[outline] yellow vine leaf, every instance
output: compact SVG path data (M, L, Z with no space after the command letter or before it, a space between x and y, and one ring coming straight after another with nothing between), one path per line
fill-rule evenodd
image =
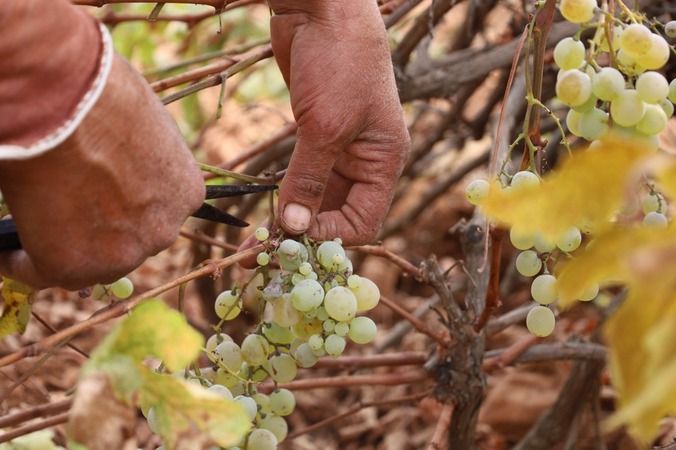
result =
M656 177L661 192L669 198L676 201L676 163L672 160L656 170Z
M615 137L606 139L598 146L592 150L576 153L565 161L556 169L543 178L539 186L523 187L516 189L501 189L496 182L492 185L488 196L480 205L484 213L490 218L499 223L509 226L521 234L540 234L546 239L555 240L565 231L572 226L596 232L602 230L621 209L626 191L626 185L631 173L643 159L654 153L639 142L628 139L620 139Z
M31 313L31 306L34 296L35 290L32 288L17 281L3 277L3 285L0 293L3 303L3 310L0 319L0 338L16 333L24 333Z

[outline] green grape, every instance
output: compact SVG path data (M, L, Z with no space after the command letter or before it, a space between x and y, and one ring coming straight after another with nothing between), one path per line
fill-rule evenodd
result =
M290 239L286 239L281 242L278 248L277 252L291 258L299 257L301 251L300 248L301 244L294 240Z
M663 214L658 212L650 212L646 214L643 220L643 223L648 226L660 228L664 228L668 225L668 221L667 217Z
M326 352L330 355L335 357L340 356L343 352L346 346L346 341L344 337L339 336L335 334L330 334L326 339L324 344L324 348Z
M265 227L260 227L256 229L254 234L257 241L261 242L266 241L269 237L270 234L268 229Z
M490 185L488 181L483 179L476 179L468 184L465 190L465 195L468 201L473 204L476 205L480 204L488 195L490 189Z
M349 276L346 282L348 288L352 289L353 291L359 287L360 282L360 278L358 275L354 274Z
M346 322L340 322L336 324L334 328L334 333L338 335L343 337L349 334L349 324Z
M611 101L619 95L625 88L625 79L621 72L614 68L610 67L604 67L592 77L592 91L595 96L604 101Z
M526 234L522 234L517 231L513 228L511 228L509 233L510 241L514 247L520 250L526 250L531 248L534 244L534 236Z
M668 62L670 54L670 48L668 43L662 36L655 34L650 34L650 45L646 52L636 56L636 62L639 67L646 70L656 70L660 69Z
M657 105L647 104L649 105L645 105L645 111L643 116L636 125L636 130L647 135L657 135L666 127L668 119L663 109Z
M206 354L211 361L216 361L218 357L215 352L216 347L223 342L233 342L232 338L226 334L222 333L218 333L209 337L205 345Z
M366 344L374 340L377 334L377 327L374 321L367 317L357 317L350 321L348 335L352 341L358 344Z
M107 291L106 287L100 284L97 284L93 286L91 293L91 297L95 300L102 300L106 297Z
M313 270L311 264L307 262L304 262L299 265L298 272L303 275L306 276L310 274Z
M331 320L332 319L328 319L323 322L323 330L327 333L332 333L335 327L335 321Z
M319 245L316 252L317 258L321 266L328 270L341 263L346 259L346 255L342 245L334 241L325 241Z
M218 368L215 375L214 379L215 383L228 387L234 395L240 394L235 392L235 388L240 382L236 375L230 373L226 370L222 368Z
M285 420L281 417L273 415L268 415L264 418L258 422L258 427L269 431L277 437L277 441L281 443L286 437L288 433L288 426Z
M558 238L556 242L556 246L561 250L565 252L571 252L577 249L580 245L582 240L582 236L580 230L576 227L572 227L567 230Z
M636 62L635 58L628 53L622 49L620 49L617 54L617 62L623 67L623 71L631 75L636 69Z
M287 416L292 413L295 408L295 398L292 392L286 389L282 388L275 391L270 394L270 408L273 414L280 416Z
M233 396L230 390L226 387L222 385L215 384L206 389L209 391L216 394L229 400L233 400Z
M294 357L298 365L303 368L308 368L313 367L317 363L318 359L316 355L314 355L312 348L307 343L303 343L296 349L294 353Z
M642 201L642 208L645 215L651 212L659 212L661 208L661 203L663 200L655 193L650 193L644 197Z
M515 264L518 272L522 275L526 277L531 277L539 273L542 267L542 262L539 258L536 252L531 250L527 250L522 252L517 256Z
M585 113L592 110L592 109L596 108L597 103L597 99L593 93L589 97L586 102L580 105L570 108L581 113Z
M595 0L561 0L559 7L559 9L563 17L568 21L574 23L584 23L590 21L593 17L594 13L594 9L597 5Z
M231 320L238 316L241 310L238 304L239 300L237 295L233 294L231 290L227 290L218 295L215 302L215 312L220 319Z
M328 313L326 311L324 307L320 307L316 309L316 318L321 321L325 321L329 319Z
M599 292L599 286L597 283L593 283L593 284L587 287L578 298L581 301L590 301L597 297L597 296Z
M562 69L566 70L579 68L584 64L585 48L583 43L570 37L567 37L558 42L554 49L553 55L555 63Z
M294 336L289 327L282 327L277 324L273 322L268 324L262 328L262 333L271 343L281 345L286 345L290 344L294 340Z
M242 361L242 355L241 350L238 345L233 342L226 341L219 343L214 352L218 357L218 361L225 367L231 371L236 373L240 368Z
M293 306L288 295L285 295L277 299L271 300L273 321L280 326L285 327L293 326L300 320L300 316L297 310Z
M608 113L598 108L594 108L589 111L584 113L580 121L580 130L582 137L589 141L600 139L608 132Z
M669 85L669 90L668 99L674 104L676 104L676 78L672 79Z
M531 295L535 301L542 305L547 305L552 303L557 299L556 278L549 274L543 274L535 278L531 286Z
M316 280L318 279L318 275L314 272L310 272L307 276L306 279Z
M534 173L530 171L519 171L513 175L510 185L513 189L525 188L529 188L539 186L540 180L538 176Z
M625 127L630 127L635 125L640 121L644 114L645 109L645 105L640 98L635 90L628 89L621 92L611 103L610 112L613 120L619 125Z
M555 323L555 317L552 311L548 307L542 306L534 306L528 313L526 320L526 324L529 331L534 335L540 337L545 337L551 334L554 329Z
M658 103L667 98L669 91L669 86L665 77L660 73L652 71L648 71L639 76L636 82L636 90L642 101L653 104Z
M672 39L676 39L676 20L670 20L665 26L665 32L666 36Z
M641 55L647 52L651 46L651 31L646 26L639 24L631 24L624 29L619 40L620 49L634 57Z
M255 429L249 434L247 442L246 450L276 450L278 441L274 434L270 431L266 429Z
M580 122L582 117L582 113L575 110L574 109L570 109L567 114L566 119L566 125L568 129L573 135L581 137L582 133L580 129Z
M312 351L315 356L318 357L318 358L326 355L326 352L323 346L321 349L315 350L313 349Z
M378 286L371 280L364 277L360 277L358 286L355 288L350 288L350 290L355 296L357 303L357 312L363 312L368 311L376 307L380 299L380 292Z
M556 94L560 101L569 106L573 107L581 105L587 101L591 95L591 78L585 73L577 69L573 69L564 72L560 75L556 83Z
M659 105L665 113L665 114L668 119L672 117L674 113L674 105L667 99L665 99L661 101L660 100Z
M270 261L270 255L266 252L262 252L257 255L256 260L258 265L263 267L268 265Z
M302 312L307 312L319 307L324 299L324 291L321 285L317 281L309 279L304 279L295 285L291 291L291 302L294 308Z
M347 288L340 286L336 286L329 290L326 294L324 301L324 307L331 318L337 321L348 321L354 317L355 317L357 310L357 300L354 294Z
M255 393L252 397L256 403L259 411L265 414L271 414L270 405L270 400L268 395L260 393Z
M255 366L261 365L267 361L268 349L268 345L265 338L257 334L250 334L242 341L241 350L242 359L249 364Z
M314 350L318 350L322 348L324 344L324 341L321 335L317 334L316 334L309 337L308 342L309 346Z
M292 281L292 285L296 285L302 281L306 279L302 274L298 273L294 273L292 276L291 281Z
M557 247L555 242L545 238L539 233L534 236L534 246L536 250L540 253L550 253Z
M285 383L293 380L297 374L297 366L295 361L289 354L280 354L282 355L275 356L270 359L271 375L274 380L279 383Z
M250 397L242 395L237 395L234 399L234 401L240 404L243 408L249 419L253 421L256 416L258 411L256 402Z
M120 299L125 299L131 296L134 290L134 286L131 280L127 277L123 277L116 281L110 285L110 290L112 294L116 297Z

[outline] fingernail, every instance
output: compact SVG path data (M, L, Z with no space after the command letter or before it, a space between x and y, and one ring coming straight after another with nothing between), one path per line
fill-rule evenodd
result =
M310 209L302 205L295 203L290 203L286 205L283 214L283 219L284 223L291 231L300 233L305 231L309 228L311 216L311 212Z

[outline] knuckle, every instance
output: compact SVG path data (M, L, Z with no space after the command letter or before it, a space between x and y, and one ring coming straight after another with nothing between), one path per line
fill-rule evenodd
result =
M285 181L287 183L291 185L295 194L300 195L308 199L317 200L322 198L325 190L325 182L320 176L315 173L307 171L309 172L303 172L297 173L292 177Z

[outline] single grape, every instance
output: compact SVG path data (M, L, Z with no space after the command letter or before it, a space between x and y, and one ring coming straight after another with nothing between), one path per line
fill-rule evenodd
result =
M326 294L324 301L324 307L331 318L337 321L348 321L354 317L355 317L357 310L357 300L352 291L347 288L340 286L336 286L329 290Z
M661 203L663 200L659 197L657 193L650 193L644 197L642 201L642 208L645 215L651 212L660 212L661 208Z
M510 185L514 189L535 187L540 185L540 180L538 176L534 173L530 171L519 171L513 175Z
M321 321L325 321L329 319L328 313L326 311L324 307L318 307L316 310L316 318Z
M255 393L252 397L256 403L260 412L266 414L271 414L270 405L270 400L268 395L260 393Z
M674 113L674 105L667 99L665 99L661 101L660 100L659 105L665 113L668 119L672 117Z
M518 272L522 275L526 277L531 277L535 275L540 271L542 267L542 263L537 254L537 253L531 250L527 250L522 252L517 256L515 264Z
M349 326L349 336L352 341L358 344L366 344L374 340L377 334L377 327L374 321L367 317L362 317L353 318Z
M565 252L571 252L577 249L580 245L582 240L582 236L580 230L576 227L572 227L567 230L557 239L556 244L559 249Z
M534 238L532 235L522 234L517 231L513 228L511 228L509 233L510 241L514 247L520 250L526 250L531 248L534 244Z
M296 284L291 291L291 302L295 309L302 312L308 312L320 306L324 298L324 291L321 285L317 281L309 279L304 279Z
M266 429L262 429L258 428L260 429L255 429L249 434L246 447L246 450L276 450L278 442L276 436L270 431Z
M314 355L312 348L307 343L303 343L298 346L294 353L294 357L298 365L303 368L308 368L313 367L317 363L318 359L316 355Z
M269 431L274 434L277 439L277 441L281 443L286 437L288 433L288 426L285 420L281 417L273 415L268 415L264 418L258 422L258 427Z
M253 421L257 414L258 410L256 402L250 397L242 395L237 395L234 399L234 401L240 404L243 408L249 419Z
M592 91L595 96L604 101L611 101L619 95L625 88L625 79L621 72L614 68L610 67L604 67L592 77Z
M617 54L617 61L620 65L625 73L631 74L635 72L636 62L635 58L631 55L622 49L620 49Z
M206 389L209 391L216 394L229 400L233 400L233 396L231 392L227 387L220 385L215 384Z
M272 369L271 377L278 383L285 383L293 380L297 374L297 366L295 361L289 354L280 354L282 355L275 356L270 359L270 365Z
M262 267L268 265L270 261L270 255L266 252L262 252L257 255L256 260L258 265Z
M346 345L346 341L344 337L339 336L335 334L330 334L326 339L324 344L324 348L327 353L328 354L335 357L340 356L343 352Z
M668 219L664 214L656 212L651 212L646 214L643 220L643 223L648 226L660 228L665 228L668 224Z
M556 247L556 243L554 241L544 238L541 234L537 233L534 238L534 246L536 250L540 253L549 253L553 251Z
M566 125L568 129L573 135L581 137L582 136L582 132L580 128L581 123L582 113L577 111L573 109L570 109L567 114L566 119Z
M593 283L593 284L587 287L578 298L581 301L590 301L597 297L599 290L599 286L597 283Z
M332 269L333 267L342 263L346 257L345 251L342 246L342 245L334 241L324 241L317 249L317 258L321 266L328 270Z
M669 91L669 86L665 77L660 73L652 71L648 71L639 76L636 82L636 90L639 96L644 102L653 104L658 103L667 98Z
M346 322L340 322L336 324L334 328L334 333L340 336L344 336L348 335L349 331L349 324Z
M648 70L656 70L660 69L668 62L670 54L670 48L668 43L662 36L655 34L650 34L650 45L646 52L636 56L636 62L639 67Z
M583 43L570 37L567 37L558 42L554 50L553 55L555 63L562 69L566 70L579 68L584 64L585 48Z
M593 17L594 13L594 9L597 5L595 0L561 0L559 7L559 9L563 17L568 21L574 23L584 23L590 21Z
M564 72L557 81L556 86L556 94L560 101L567 105L572 107L582 105L588 100L591 95L591 79L587 74L577 69L573 69Z
M275 391L270 394L270 406L272 413L281 416L286 416L292 413L295 408L295 398L292 392L286 389L282 388Z
M608 123L608 113L598 108L594 108L589 111L584 113L580 121L580 130L582 137L589 141L600 139L607 134L609 128Z
M223 341L215 348L214 352L218 357L218 361L225 367L232 372L236 373L239 369L242 363L242 355L240 347L233 342L227 341Z
M644 114L645 110L645 105L635 90L627 89L619 94L611 103L610 112L613 120L619 125L625 127L630 127L635 125L640 121Z
M261 242L266 241L269 237L270 234L268 229L265 227L260 227L256 229L254 234L257 241Z
M215 352L216 347L223 342L233 342L232 338L228 335L223 333L218 333L209 337L205 345L206 354L211 361L215 361L218 357Z
M534 306L528 313L526 320L526 324L529 331L534 335L540 337L545 337L551 334L554 329L555 323L555 317L552 311L548 307L542 306Z
M116 297L120 299L125 299L131 296L134 290L134 286L131 280L127 277L123 277L116 281L110 285L110 290L112 294Z
M640 121L636 125L636 130L647 135L657 135L666 127L668 119L663 109L657 105L647 104L649 105L645 105L645 111L643 116Z
M250 334L242 340L241 351L242 359L249 364L253 366L257 366L261 365L267 361L268 349L268 345L266 340L263 336L256 334Z
M631 24L624 29L620 37L619 42L620 48L628 54L632 56L636 57L645 53L648 51L651 45L651 31L646 26L639 24Z
M281 242L279 246L277 252L291 258L294 258L300 255L300 248L301 244L296 241L292 239L286 239Z
M307 262L304 262L299 265L298 272L303 275L306 276L310 274L313 270L311 264Z
M289 327L283 327L273 322L265 325L262 329L263 335L267 338L270 343L281 345L286 345L290 344L294 340L294 336Z
M672 39L676 39L676 20L670 20L665 26L665 32L666 36Z
M543 274L535 278L531 286L531 295L535 301L543 305L547 305L552 303L557 299L556 278L549 274Z
M95 300L103 300L105 297L107 293L107 289L104 285L98 284L97 284L93 286L91 293L91 297Z
M466 197L471 204L477 205L481 203L488 195L490 189L490 185L488 181L484 179L476 179L469 183L465 189L465 193Z
M332 333L335 327L335 321L328 319L323 322L323 330L327 333Z
M360 277L359 282L356 288L349 288L356 298L357 304L357 311L362 312L370 310L376 307L380 299L380 292L378 286L371 280L364 277Z
M360 283L360 278L358 275L354 274L349 276L346 282L347 286L354 291L359 287Z
M220 319L229 320L233 319L238 316L241 310L238 304L239 300L237 295L233 294L231 290L227 290L218 295L215 302L215 312Z
M309 346L314 350L318 350L322 348L324 344L324 341L321 335L317 334L316 334L309 337L308 342Z
M668 99L673 103L671 104L676 104L676 78L672 79L669 85L669 90Z

